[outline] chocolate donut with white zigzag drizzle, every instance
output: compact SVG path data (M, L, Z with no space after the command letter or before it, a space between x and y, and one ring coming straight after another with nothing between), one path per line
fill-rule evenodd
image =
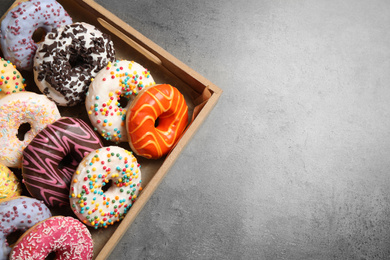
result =
M69 190L71 179L81 160L92 151L100 148L103 146L99 138L93 130L82 120L77 118L63 117L48 126L35 136L29 145L24 149L23 154L22 169L23 181L27 189L32 196L43 201L49 206L63 206L69 204Z

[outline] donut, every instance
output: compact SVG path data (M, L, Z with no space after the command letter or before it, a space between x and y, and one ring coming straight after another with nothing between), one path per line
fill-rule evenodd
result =
M114 63L110 63L98 73L89 86L85 102L86 107L91 123L100 134L107 140L113 141L117 143L128 141L125 124L126 112L132 101L139 92L145 87L155 84L154 80L149 71L134 61L121 60Z
M95 77L98 72L107 65L109 61L115 61L115 53L113 43L108 35L103 33L93 26L84 22L80 22L65 26L54 30L47 34L43 42L41 42L36 52L33 69L35 82L42 93L46 95L60 106L73 106L84 101L90 82L91 78Z
M1 24L0 41L2 51L5 58L15 64L18 69L25 70L31 70L33 64L33 60L37 47L37 43L34 42L33 35L36 30L40 28L49 33L54 28L59 27L63 25L72 23L72 19L59 3L53 0L30 0L25 2L21 2L7 13Z
M7 236L17 231L23 232L39 222L51 217L51 213L42 201L32 198L22 196L15 198L6 200L0 203L0 259L8 259L11 248L7 240Z
M23 181L27 189L32 196L43 201L49 206L60 206L69 205L69 188L72 177L79 164L86 155L95 150L103 146L99 138L96 134L83 120L77 118L64 117L49 125L36 135L34 139L27 145L23 152L22 171Z
M0 100L0 163L1 163L9 167L21 167L22 151L33 138L35 135L49 124L60 118L60 114L54 102L50 101L46 96L30 92L20 92L10 95L8 95ZM24 140L19 140L17 136L19 127L26 122L32 127L24 136Z
M4 97L6 95L23 91L25 90L25 80L21 75L20 73L11 62L6 60L3 58L1 58L0 63L0 98Z
M184 130L188 122L188 109L183 95L174 87L168 84L161 84L152 86L144 89L135 99L127 112L126 123L130 146L133 152L140 156L150 159L157 159L167 154L173 147Z
M9 259L14 260L26 259L43 260L52 253L55 253L55 259L90 260L93 256L93 243L91 235L87 227L78 220L72 217L54 216L38 223L25 232L16 243L11 252Z
M20 183L18 179L12 171L7 167L1 164L0 165L0 202L6 199L15 197L20 196L22 191Z
M140 166L131 152L117 146L109 146L97 150L91 153L83 159L73 176L70 189L70 195L69 195L71 207L78 218L84 223L97 229L99 227L105 227L123 219L142 189L141 184L141 175Z

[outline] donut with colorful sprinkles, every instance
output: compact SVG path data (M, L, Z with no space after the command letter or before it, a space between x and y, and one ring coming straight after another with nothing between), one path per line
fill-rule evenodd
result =
M38 132L61 117L58 109L54 102L50 101L45 95L41 95L31 92L21 92L6 96L0 100L0 163L10 167L20 168L22 161L22 153L24 148L28 145ZM17 137L20 126L25 123L30 125L31 129L24 134L23 140L21 140Z
M86 226L84 225L78 220L72 217L54 216L38 223L25 232L22 236L16 243L10 254L10 260L27 260L31 259L38 260L45 260L51 253L55 253L55 259L88 260L92 259L93 255L93 241L90 233Z
M128 141L127 133L125 125L126 112L131 103L142 89L155 84L153 77L148 70L136 62L132 61L121 60L109 64L98 73L91 83L86 97L85 104L91 123L98 132L106 139L116 143Z
M85 157L77 169L73 176L70 188L70 205L76 215L83 223L96 229L100 227L105 227L123 219L125 215L129 210L142 189L141 184L141 175L140 166L131 152L117 146L109 146L96 150Z
M17 93L25 90L25 80L20 73L16 68L17 67L10 62L11 61L6 60L3 58L1 58L0 63L0 98L13 93Z
M60 4L54 0L28 0L30 1L21 2L7 13L1 24L0 37L0 42L3 53L6 58L16 65L17 68L24 70L31 70L33 64L33 60L38 44L34 41L33 36L35 31L41 28L46 32L50 32L54 28L60 27L64 25L72 23L72 19Z
M0 164L0 202L6 199L16 197L21 195L22 191L21 185L18 179L12 171L7 167L2 164Z

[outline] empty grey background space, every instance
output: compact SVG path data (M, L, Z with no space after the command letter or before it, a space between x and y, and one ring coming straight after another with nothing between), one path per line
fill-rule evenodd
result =
M390 1L270 0L227 1L184 0L158 1L96 0L101 5L221 88L224 92L219 102L191 141L111 255L109 259L342 259L390 259L390 17ZM13 1L1 0L0 12L4 13Z

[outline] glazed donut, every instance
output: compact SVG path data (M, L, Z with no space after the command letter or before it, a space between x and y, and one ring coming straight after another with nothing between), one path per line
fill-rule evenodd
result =
M24 70L31 70L33 63L33 59L37 46L32 37L34 33L37 29L42 28L45 32L49 32L54 28L59 27L63 25L72 23L72 19L63 8L60 4L53 0L30 0L25 2L21 2L7 13L1 24L0 40L1 48L6 59L15 64L17 68Z
M110 140L118 143L128 141L125 124L126 111L137 94L141 90L145 87L155 84L154 80L149 71L134 61L121 60L114 63L110 63L96 75L89 88L85 102L89 117L92 124L95 128L106 140ZM126 100L128 104L120 104L120 100Z
M99 227L105 227L123 219L137 197L140 190L142 190L141 185L141 175L140 166L131 152L116 146L109 146L97 150L91 153L83 159L72 178L70 193L70 201L71 207L78 218L87 225L92 226L96 229ZM111 184L106 191L104 186L111 181Z
M104 34L92 25L85 23L76 23L56 29L47 34L44 40L38 47L34 60L34 65L33 69L35 82L42 93L46 95L60 106L73 106L85 100L85 96L91 79L103 68L111 61L115 60L115 53L113 43L108 35Z
M161 84L152 86L143 90L133 102L127 113L127 117L126 122L129 139L129 143L132 151L138 155L151 159L157 159L168 153L172 148L184 130L188 122L188 109L183 95L175 88L168 84Z
M20 183L18 179L12 171L7 167L1 164L0 165L0 202L6 199L7 199L15 197L20 196L22 191Z
M21 167L22 151L33 138L35 135L49 124L60 118L60 114L55 104L45 96L30 92L21 92L10 95L8 95L0 100L0 163L1 163L9 167ZM21 124L29 122L31 129L25 134L23 142L17 138L18 130Z
M21 76L20 72L16 70L15 65L14 65L9 61L8 61L3 58L1 58L0 63L0 98L4 97L6 95L23 91L25 90L25 79Z
M23 181L27 189L32 196L43 201L49 206L57 206L69 205L69 187L72 176L80 163L85 156L91 152L103 146L99 138L96 134L83 120L76 118L62 117L39 132L23 151L22 170Z
M0 260L7 259L11 249L11 248L7 241L7 236L14 232L18 230L23 232L39 222L51 217L51 213L44 203L33 198L21 196L16 198L6 200L0 203Z
M47 219L35 225L23 234L16 243L10 254L10 260L18 260L25 259L44 260L50 253L55 252L57 259L88 260L93 258L93 243L91 235L86 226L76 219L70 217L56 216Z

